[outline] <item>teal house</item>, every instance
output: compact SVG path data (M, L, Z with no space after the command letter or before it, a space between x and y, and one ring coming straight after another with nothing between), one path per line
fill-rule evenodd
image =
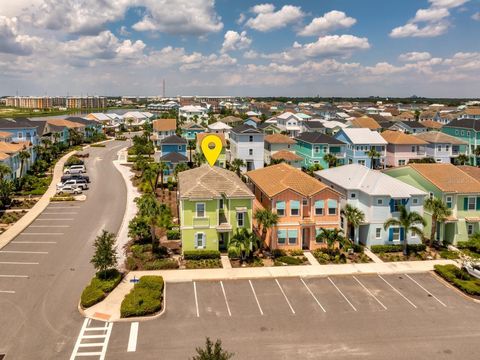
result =
M345 143L332 137L319 132L300 133L296 138L295 153L303 158L303 167L307 168L315 164L319 164L325 169L329 167L328 163L324 160L324 156L329 153L334 154L337 158L338 165L342 165L345 163L346 147Z
M460 118L452 121L446 125L442 128L442 132L455 137L468 143L468 149L467 154L470 155L470 163L476 166L480 165L480 153L475 154L477 148L480 147L480 120L475 119L471 118Z
M181 136L187 140L195 140L197 135L201 133L205 132L205 128L202 126L193 122L189 122L181 126Z

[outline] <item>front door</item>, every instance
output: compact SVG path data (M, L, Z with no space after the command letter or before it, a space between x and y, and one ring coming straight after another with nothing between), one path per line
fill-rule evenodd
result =
M246 163L246 167L247 171L255 170L254 169L254 165L253 161L247 161Z
M302 231L302 249L309 249L310 241L310 229L308 228L303 228Z
M228 234L226 233L219 233L219 247L220 251L223 251L227 249L228 241Z

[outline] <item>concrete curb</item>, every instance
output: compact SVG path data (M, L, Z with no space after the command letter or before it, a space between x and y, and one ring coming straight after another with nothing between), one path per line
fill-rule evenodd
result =
M457 292L458 294L467 299L476 303L480 304L480 300L474 298L465 293L455 286L439 275L434 271L431 271L432 276L433 276L443 283L446 286Z
M0 250L4 247L17 236L37 218L46 208L50 203L50 198L56 194L56 185L60 180L60 179L63 174L63 168L66 161L69 157L77 153L77 149L68 153L58 160L54 167L52 180L47 190L38 201L30 210L29 212L20 219L11 227L2 234L0 236Z

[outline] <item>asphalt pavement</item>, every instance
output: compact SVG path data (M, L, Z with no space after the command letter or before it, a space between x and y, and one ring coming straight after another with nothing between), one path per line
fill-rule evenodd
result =
M123 179L112 163L120 149L127 145L124 141L107 142L105 148L90 148L86 150L90 155L86 162L87 170L91 180L90 189L86 192L87 200L83 202L51 203L38 218L0 252L0 358L3 353L6 359L68 359L77 340L79 327L83 320L77 309L80 294L95 272L90 262L93 251L93 240L104 229L117 233L122 221L126 203L126 189Z

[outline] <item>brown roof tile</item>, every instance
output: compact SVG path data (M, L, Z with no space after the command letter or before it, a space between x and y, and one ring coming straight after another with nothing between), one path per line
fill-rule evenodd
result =
M444 126L440 123L432 120L425 120L420 123L426 127L433 129L440 129Z
M381 128L381 127L378 122L374 119L370 117L366 116L361 117L350 120L353 127L362 128L367 128L371 130L376 130Z
M265 136L264 141L273 144L275 143L280 144L296 144L296 141L293 139L285 135L281 134L271 134Z
M457 145L467 145L467 143L455 137L441 132L435 131L431 131L427 132L419 133L414 135L412 135L430 143L447 143Z
M386 130L380 134L389 144L402 145L424 145L429 143L425 141L412 135L406 134L400 131L398 131Z
M157 119L152 121L152 123L154 131L167 131L176 130L176 119Z
M275 152L275 153L271 155L271 158L275 160L297 161L303 160L303 158L293 152L286 150L280 150L282 151Z
M201 143L206 136L211 135L219 137L224 147L228 144L226 142L225 135L222 133L217 134L209 133L200 133L198 134L197 135L197 144L201 144Z

